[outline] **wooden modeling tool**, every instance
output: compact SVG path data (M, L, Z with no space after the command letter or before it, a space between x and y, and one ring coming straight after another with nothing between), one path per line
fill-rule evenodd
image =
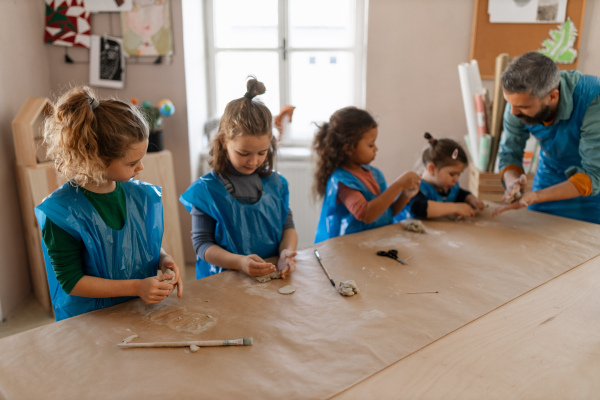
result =
M329 273L323 264L319 253L315 248L314 253L320 265L324 271L326 275L329 279L332 285L335 287L335 284Z
M253 345L253 337L239 339L227 340L215 340L193 341L165 342L137 343L133 343L129 342L137 335L125 339L116 346L126 348L142 348L175 347L189 347L193 346L204 347L227 346L249 346Z

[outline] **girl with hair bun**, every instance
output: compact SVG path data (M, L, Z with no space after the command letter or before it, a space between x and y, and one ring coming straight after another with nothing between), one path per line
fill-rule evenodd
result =
M423 137L430 143L423 152L422 159L425 170L422 175L422 179L419 192L407 205L398 219L415 218L423 219L439 217L449 215L456 215L462 217L471 217L484 208L485 204L468 191L460 188L458 181L460 175L466 168L468 164L468 158L463 148L455 141L451 139L436 139L430 134L426 132Z
M265 85L254 77L249 77L246 93L240 98L233 100L227 104L216 134L210 142L209 163L213 171L196 180L179 199L192 215L192 240L197 255L196 272L197 279L218 273L226 269L238 270L257 278L278 271L283 279L295 270L296 249L298 240L289 203L289 193L286 179L272 170L277 140L272 134L272 115L268 108L254 96L265 93ZM277 267L264 259L279 256Z
M56 167L69 180L34 209L42 232L42 242L52 303L57 321L77 315L123 302L137 295L149 304L160 303L178 286L178 297L182 297L182 284L178 267L172 258L161 247L164 224L160 188L134 179L143 168L142 159L148 147L148 126L136 107L115 99L100 100L89 87L76 87L64 94L54 105L53 112L45 121L44 139ZM156 276L159 268L164 275ZM172 279L172 283L163 282Z
M377 123L367 111L350 106L340 109L330 116L330 120L319 127L313 142L313 148L317 158L314 187L314 191L318 197L323 198L323 204L316 234L315 243L331 238L375 228L393 223L393 218L418 191L420 177L412 171L406 172L400 176L388 187L381 171L369 164L374 160L378 147L374 144L378 134Z

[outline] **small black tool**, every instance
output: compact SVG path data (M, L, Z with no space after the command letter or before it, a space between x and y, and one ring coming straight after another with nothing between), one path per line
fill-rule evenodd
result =
M378 251L377 250L377 255L380 256L390 257L391 258L404 265L405 265L409 264L404 260L403 259L398 257L398 251L394 249L392 249L388 251L387 252L382 250Z

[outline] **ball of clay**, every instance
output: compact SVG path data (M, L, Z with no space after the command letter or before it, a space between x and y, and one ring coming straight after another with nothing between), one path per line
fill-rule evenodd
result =
M359 290L354 280L346 280L348 281L343 281L339 282L338 289L338 291L341 295L346 296L353 296L353 295L358 293L360 291Z
M293 293L296 291L295 287L291 285L287 285L279 289L278 292L281 294L288 295Z
M418 220L410 220L409 222L404 225L406 230L412 232L421 233L425 233L426 231L425 227L422 221Z

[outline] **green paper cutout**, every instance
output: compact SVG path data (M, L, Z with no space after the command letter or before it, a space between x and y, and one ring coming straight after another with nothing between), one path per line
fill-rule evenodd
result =
M568 19L555 30L550 30L550 35L552 39L545 39L542 43L543 49L537 51L549 57L557 63L566 64L571 64L577 58L577 51L573 47L577 34L577 29L569 17Z

